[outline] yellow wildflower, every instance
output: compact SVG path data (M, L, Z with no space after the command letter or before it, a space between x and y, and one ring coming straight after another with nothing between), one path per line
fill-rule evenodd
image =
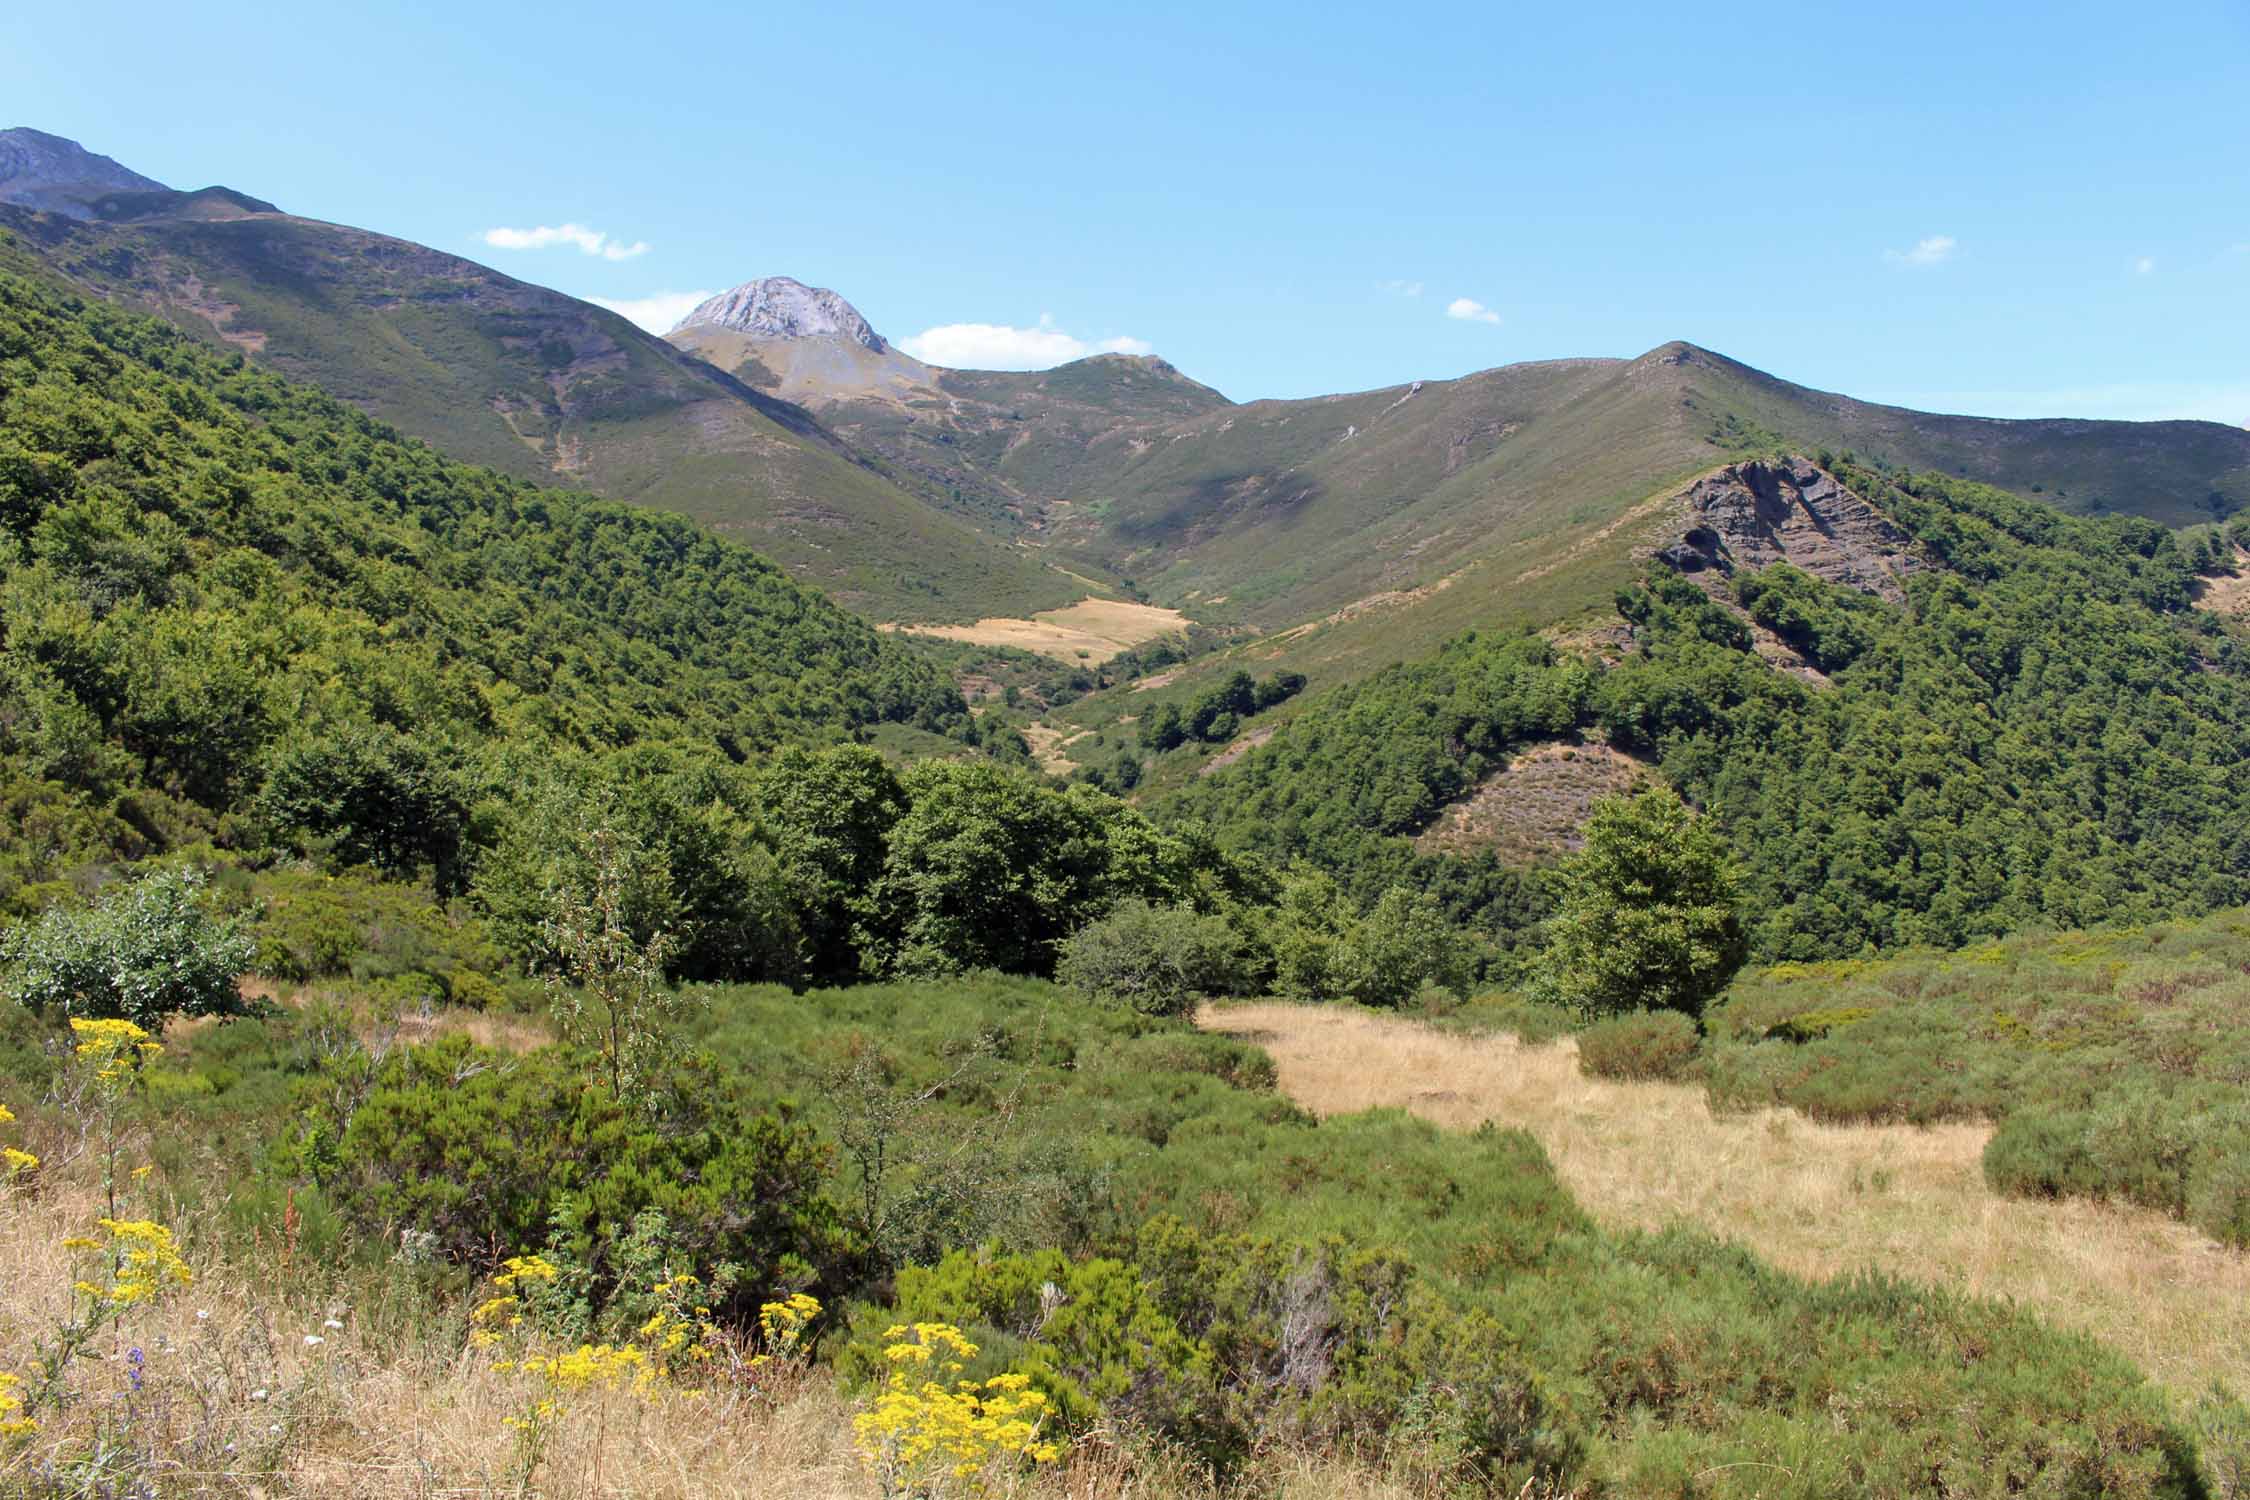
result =
M129 1077L134 1066L136 1054L144 1061L163 1051L162 1045L149 1039L150 1034L135 1023L121 1019L88 1020L74 1017L69 1024L78 1040L73 1051L94 1069L96 1079L106 1085L119 1085Z
M884 1353L893 1370L870 1410L854 1419L855 1437L864 1462L881 1477L887 1493L934 1465L943 1465L954 1477L975 1480L997 1461L1013 1455L1037 1464L1053 1462L1061 1456L1062 1443L1040 1438L1048 1407L1046 1395L1030 1388L1030 1376L1008 1371L981 1382L957 1378L948 1386L919 1374L934 1363L956 1378L978 1349L951 1324L920 1323L890 1329Z
M0 1177L12 1176L31 1171L39 1165L39 1157L14 1147L0 1148Z
M170 1228L148 1220L121 1220L104 1218L97 1221L109 1237L107 1245L77 1237L65 1242L75 1248L107 1249L113 1257L113 1271L107 1287L85 1280L76 1281L74 1290L98 1305L92 1311L97 1316L160 1299L170 1288L192 1284L194 1273L179 1254Z
M495 1285L504 1288L511 1288L520 1280L527 1279L547 1283L555 1282L560 1274L558 1269L542 1255L536 1253L528 1256L511 1256L504 1262L504 1270L492 1278Z
M23 1382L18 1375L0 1371L0 1440L27 1436L36 1431L38 1423L24 1414L24 1402L19 1392Z

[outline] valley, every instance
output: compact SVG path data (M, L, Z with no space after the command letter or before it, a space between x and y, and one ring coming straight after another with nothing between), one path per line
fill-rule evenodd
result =
M2250 1105L2250 431L2214 422L1948 416L1813 390L1684 340L1288 400L1214 388L1128 335L970 325L1055 352L1045 369L947 369L822 285L770 274L702 293L667 332L427 244L307 217L230 187L179 191L58 135L0 130L0 1234L26 1291L0 1308L0 1494L1252 1497L2238 1496L2250 1492ZM650 249L571 223L486 234L617 264ZM1501 314L1463 297L1441 315L1480 334Z

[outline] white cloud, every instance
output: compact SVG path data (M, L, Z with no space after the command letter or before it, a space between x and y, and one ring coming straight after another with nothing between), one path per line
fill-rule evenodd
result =
M681 292L658 292L644 297L616 299L589 296L586 300L617 313L646 331L660 335L669 332L685 315L714 294L707 290Z
M1054 327L1051 318L1043 315L1036 327L1026 328L980 323L961 323L936 326L897 342L899 347L924 362L944 367L966 369L1030 370L1047 368L1095 354L1147 355L1153 347L1142 339L1120 336L1090 343Z
M1383 290L1391 294L1414 298L1421 297L1425 289L1425 284L1418 280L1392 279L1381 284Z
M2136 259L2133 266L2135 274L2145 276L2154 272L2157 263L2153 257L2143 256Z
M573 223L557 226L541 226L529 229L498 227L488 229L480 236L486 245L502 250L535 251L562 245L574 246L584 254L614 261L630 259L645 253L650 247L646 242L636 241L629 244L613 239L605 233Z
M1908 251L1885 251L1885 258L1893 263L1918 268L1934 267L1950 259L1957 248L1958 241L1950 235L1932 235L1921 239Z
M1451 319L1478 322L1497 325L1501 322L1500 316L1480 302L1462 296L1450 302L1446 309L1446 316Z

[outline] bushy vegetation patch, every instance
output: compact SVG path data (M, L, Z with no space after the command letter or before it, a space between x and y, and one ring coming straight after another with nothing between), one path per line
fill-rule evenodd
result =
M1685 1075L1697 1059L1701 1039L1695 1023L1680 1012L1664 1010L1618 1016L1587 1027L1577 1038L1579 1067L1592 1076L1631 1081L1674 1081Z
M282 1223L339 1267L361 1261L399 1297L461 1298L465 1277L501 1272L525 1329L578 1328L622 1346L666 1313L676 1277L689 1272L714 1326L679 1308L694 1348L757 1339L758 1307L808 1295L810 1329L847 1379L876 1374L893 1325L956 1327L970 1349L960 1380L1024 1377L1050 1413L1045 1439L1064 1443L1097 1428L1251 1481L1262 1454L1381 1452L1429 1485L1588 1493L2193 1495L2194 1441L2134 1372L2096 1347L2000 1306L1880 1279L1808 1285L1697 1234L1611 1234L1589 1223L1521 1132L1445 1133L1396 1111L1312 1121L1272 1092L1270 1067L1254 1048L1032 980L973 978L793 993L782 987L693 987L681 1059L648 1090L620 1099L593 1062L558 1046L517 1055L450 1038L373 1057L324 1016L293 1012L200 1030L151 1063L135 1109L174 1123L153 1188L187 1214L216 1160L234 1161L246 1244ZM260 1156L206 1157L192 1142L223 1135ZM455 1272L409 1282L403 1252Z
M444 459L324 394L264 372L150 319L85 302L26 277L0 273L0 766L25 814L5 842L12 881L49 881L88 861L135 857L208 839L239 846L275 840L340 864L432 873L442 893L461 877L459 841L474 834L479 800L515 786L482 752L508 744L548 757L650 743L692 743L732 757L893 721L967 731L961 698L936 670L748 552L672 518L532 485Z
M1151 1015L1186 1014L1200 999L1243 992L1250 979L1250 961L1242 934L1220 916L1200 914L1187 907L1156 908L1138 899L1121 903L1112 913L1079 929L1064 945L1056 977L1087 995L1124 1004Z
M1780 965L1747 975L1709 1013L1705 1073L1715 1104L1784 1104L1830 1120L1992 1119L1999 1123L1985 1155L1986 1177L1997 1189L2031 1195L2110 1197L2183 1217L2227 1244L2245 1245L2241 1185L2250 1156L2250 1029L2250 919L2234 913L2197 922L2011 938L1964 951L1872 961Z

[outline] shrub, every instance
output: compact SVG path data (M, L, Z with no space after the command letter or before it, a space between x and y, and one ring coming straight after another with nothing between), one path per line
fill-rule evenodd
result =
M2186 1211L2189 1222L2212 1238L2237 1249L2250 1248L2250 1154L2238 1143L2209 1148L2190 1175Z
M1772 1025L1764 1035L1769 1039L1800 1043L1820 1040L1867 1019L1876 1012L1868 1007L1838 1007L1800 1012Z
M239 1014L245 1010L236 978L249 967L254 948L240 920L215 916L201 898L206 877L191 868L163 871L113 891L91 909L53 909L0 944L0 961L9 967L8 993L29 1008L77 1017L129 1020L154 1032L162 1029L167 1016Z
M1695 1023L1676 1011L1650 1011L1613 1018L1585 1029L1578 1038L1578 1060L1581 1071L1594 1076L1623 1080L1671 1081L1680 1078L1698 1057L1700 1040Z
M1995 1191L2031 1197L2099 1196L2103 1184L2087 1149L2089 1118L2085 1111L2054 1111L2031 1106L2015 1111L2002 1121L1983 1151L1982 1164L1985 1180Z
M1112 913L1080 929L1063 944L1056 977L1062 982L1093 997L1130 1006L1143 1014L1163 1016L1184 1014L1202 997L1239 992L1246 976L1241 940L1225 920L1178 906L1156 906L1135 898L1121 903Z
M583 1061L557 1048L516 1058L453 1036L395 1052L356 1081L347 1075L366 1061L347 1061L315 1086L299 1137L298 1153L359 1227L392 1238L404 1227L435 1236L435 1247L457 1261L488 1267L504 1254L550 1243L607 1277L612 1253L644 1210L660 1210L695 1267L710 1269L731 1261L745 1269L733 1293L739 1314L784 1284L849 1267L854 1251L836 1208L823 1193L828 1153L787 1109L753 1115L706 1067L690 1061L623 1101L583 1076Z
M504 963L481 921L435 905L422 890L356 873L332 876L280 870L259 875L254 886L260 904L249 930L257 945L252 967L260 974L295 983L348 974L363 980L418 973L438 978L451 993L476 980L472 969L490 975Z

